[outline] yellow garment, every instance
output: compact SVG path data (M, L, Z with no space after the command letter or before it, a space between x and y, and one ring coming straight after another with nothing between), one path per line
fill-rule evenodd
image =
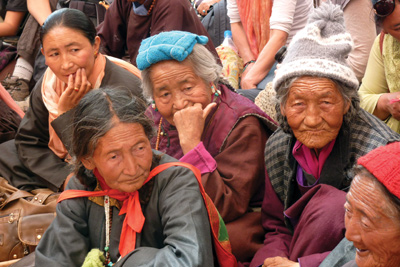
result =
M400 66L400 42L387 33L385 36L381 54L379 42L380 34L375 40L370 54L366 71L359 92L361 103L361 107L372 115L382 94L387 93L400 92L400 72L398 71ZM384 122L393 130L400 133L400 122L392 117L390 115Z
M98 249L92 249L87 255L82 266L83 267L102 267L104 266L105 258L104 253L102 252Z
M232 47L228 47L221 45L216 48L217 52L222 64L223 64L223 69L222 73L224 77L228 80L231 86L235 89L239 89L239 82L240 74L242 73L243 65L243 61L239 56L236 51L231 48Z

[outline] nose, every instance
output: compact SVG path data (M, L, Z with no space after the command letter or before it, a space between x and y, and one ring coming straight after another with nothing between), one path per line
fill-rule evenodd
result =
M66 54L62 55L61 69L62 68L63 70L67 70L71 68L73 65L73 64L68 55Z
M123 173L130 176L134 176L137 172L137 166L135 158L132 156L125 156L123 164L124 164Z
M359 223L358 219L353 217L351 218L346 217L345 220L346 231L345 236L348 240L356 243L360 241L361 241L360 223Z
M174 94L173 103L173 107L175 110L179 110L183 109L187 107L188 101L185 95L181 92L178 92Z
M309 127L313 128L318 126L322 121L319 108L318 109L317 105L308 105L306 111L306 115L304 119L304 124L305 124Z

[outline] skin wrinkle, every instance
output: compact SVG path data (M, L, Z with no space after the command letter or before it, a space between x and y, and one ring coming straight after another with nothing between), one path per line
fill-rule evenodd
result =
M108 186L113 189L117 189L123 192L134 192L140 189L150 172L152 161L152 152L149 139L145 133L142 125L138 123L123 123L114 117L112 121L116 121L113 127L102 137L98 141L92 157L81 160L85 167L89 170L97 169L104 179Z
M345 217L346 233L346 238L351 241L357 249L356 262L359 267L368 267L373 266L377 267L390 266L400 266L400 219L398 213L394 214L393 208L387 205L392 205L379 187L377 187L372 179L368 177L360 175L356 175L353 181L349 192L346 197L347 201L345 205L346 213Z
M297 139L308 148L314 149L316 153L326 145L337 137L343 122L343 117L348 111L350 107L350 102L346 103L335 84L330 79L324 78L306 76L298 79L292 84L289 90L288 98L285 104L281 106L281 114L287 118L288 123Z

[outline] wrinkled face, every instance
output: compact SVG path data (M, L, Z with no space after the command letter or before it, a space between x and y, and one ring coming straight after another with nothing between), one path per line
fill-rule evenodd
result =
M391 35L399 41L400 41L400 1L396 0L395 3L395 8L393 12L383 20L382 26L383 30Z
M152 152L149 140L146 135L142 126L137 123L123 123L117 121L114 127L98 140L98 143L94 151L93 157L87 159L83 159L82 162L87 169L92 170L96 168L102 176L109 187L113 189L117 189L123 192L133 192L141 188L149 174L152 163Z
M92 72L95 60L95 53L97 54L99 48L100 40L97 36L93 45L90 42L80 31L61 26L56 26L46 34L43 39L43 47L41 51L45 57L46 63L59 79L67 84L69 75L73 74L74 75L79 68L84 68L88 78Z
M388 209L388 201L379 188L378 190L370 179L360 176L356 176L353 181L349 192L347 195L347 201L345 205L346 213L345 218L346 234L346 238L354 243L356 250L356 262L358 267L377 267L400 266L400 219L399 214L392 209Z
M281 105L281 112L283 116L287 117L287 121L293 132L297 140L306 146L311 149L320 149L336 138L343 122L343 117L347 112L351 103L346 104L335 84L331 80L324 78L310 77L306 76L298 79L291 86L286 104Z
M153 87L153 98L157 108L160 113L170 124L174 125L173 118L174 114L178 111L194 105L196 103L202 104L203 110L211 101L211 86L206 84L200 77L195 74L192 67L186 61L180 62L170 60L157 63L151 67L150 79L151 79Z

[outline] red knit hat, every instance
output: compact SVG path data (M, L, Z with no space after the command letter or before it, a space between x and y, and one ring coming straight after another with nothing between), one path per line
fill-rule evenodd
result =
M388 145L379 147L373 150L364 156L360 157L357 162L357 163L365 168L379 180L391 193L400 198L400 142L395 142Z

